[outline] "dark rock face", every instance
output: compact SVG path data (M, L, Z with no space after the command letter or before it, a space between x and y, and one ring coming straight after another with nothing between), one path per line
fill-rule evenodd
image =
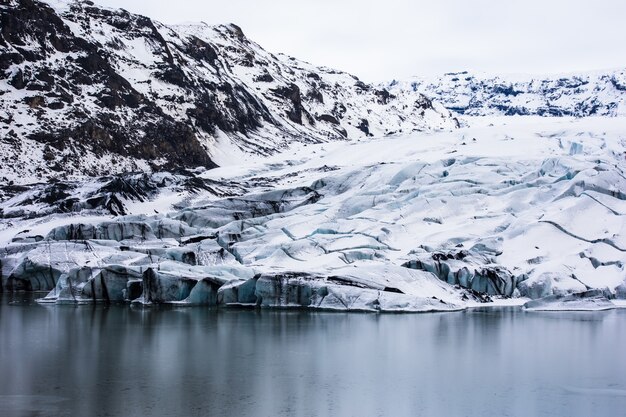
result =
M362 119L357 127L360 130L367 135L370 136L369 123L370 122L366 119Z
M298 124L302 124L302 118L303 110L300 90L298 86L294 84L290 84L289 86L284 87L280 87L271 91L275 94L280 97L287 99L291 104L291 105L287 112L287 117L293 122Z
M24 64L24 71L18 71L9 79L14 88L45 92L48 97L58 97L71 102L80 92L96 86L98 91L95 95L96 111L75 116L71 124L50 126L30 132L29 138L49 145L60 152L71 147L72 143L78 142L80 147L90 149L96 156L108 152L128 157L152 160L163 158L162 168L189 167L203 166L210 168L215 166L189 126L165 114L155 103L133 88L127 80L117 73L101 46L75 35L51 7L43 3L29 0L21 0L6 8L0 9L0 44L4 50L13 50L0 64L0 69L6 71L12 66ZM82 12L93 18L109 19L113 25L120 22L119 16L103 16L103 10L91 7L81 9L79 4L74 4L68 14L70 18ZM25 98L26 105L34 109L47 107L51 110L63 108L62 101L48 104L42 95ZM155 42L159 40L157 32L149 19L133 19L128 15L130 25L143 29L150 28ZM51 57L58 52L78 55L65 55L60 62L51 62ZM52 120L42 115L36 118L46 125ZM118 113L132 110L131 115L123 119ZM75 155L80 159L80 150L76 149Z
M317 117L318 120L324 121L337 125L341 124L340 123L334 116L326 114L323 114Z
M390 92L385 89L381 89L383 90L376 90L374 94L378 97L379 102L383 104L387 104L390 100L391 99L396 97L389 93Z

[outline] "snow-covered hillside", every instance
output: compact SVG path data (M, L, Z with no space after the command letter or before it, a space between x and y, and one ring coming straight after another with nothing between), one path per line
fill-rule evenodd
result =
M348 74L269 53L247 38L237 25L210 26L199 24L168 26L125 11L98 7L89 1L47 0L6 0L0 8L0 291L46 290L45 303L123 302L149 304L251 305L375 311L451 311L483 303L524 304L527 309L610 309L626 300L626 71L542 78L481 77L459 72L431 81L419 79L371 86ZM463 127L447 108L463 114Z
M285 56L271 54L252 41L236 25L210 26L203 24L169 26L125 11L99 7L88 1L52 0L7 0L0 5L0 182L22 184L44 181L49 178L71 178L80 175L103 175L182 168L213 167L238 161L250 154L269 155L295 141L311 143L383 135L392 132L456 128L457 123L447 110L420 95L393 95L384 89L369 85L346 73L316 66Z
M156 193L152 200L126 205L127 217L95 217L86 212L4 221L0 236L3 288L52 290L45 300L60 303L127 300L137 303L238 304L380 311L429 311L454 310L489 301L520 303L533 299L528 309L601 309L614 307L612 298L626 298L626 134L626 118L503 118L476 118L470 127L451 132L402 134L359 141L296 145L285 153L241 165L219 168L198 175L203 184L220 184L232 197L222 198L207 190L197 192L191 200L185 192Z
M566 116L580 117L601 115L606 116L626 115L626 69L607 71L547 76L515 75L497 75L475 74L466 72L450 73L434 78L417 77L404 81L393 81L382 86L395 94L406 94L412 92L425 95L444 104L448 109L461 114L472 116L511 115Z

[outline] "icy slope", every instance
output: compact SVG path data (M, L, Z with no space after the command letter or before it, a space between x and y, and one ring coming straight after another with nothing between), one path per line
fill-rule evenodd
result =
M233 197L219 198L213 193L201 191L180 210L168 199L156 214L101 219L71 214L5 221L0 237L8 244L1 253L4 289L54 289L46 299L51 302L135 301L145 303L240 304L382 311L418 311L451 310L505 296L518 303L548 297L539 304L529 305L529 309L579 308L608 308L613 297L626 298L626 173L625 118L556 119L552 118L495 118L473 121L473 127L446 133L413 133L350 143L300 144L282 154L240 166L223 167L200 174L202 180L232 185Z
M366 84L348 74L269 53L252 41L236 25L208 26L204 24L170 26L121 10L101 8L88 1L52 0L11 0L0 3L0 125L0 181L21 184L85 175L93 176L168 169L206 167L239 162L251 154L269 155L294 141L311 143L382 135L390 132L455 128L457 123L443 107L432 103L421 95L398 98L381 88Z
M626 115L626 69L606 71L548 76L475 74L466 72L451 73L435 78L418 78L388 83L383 86L396 95L423 94L442 103L445 107L458 113L472 116L505 115L571 116L578 117L597 115L605 115L609 116Z

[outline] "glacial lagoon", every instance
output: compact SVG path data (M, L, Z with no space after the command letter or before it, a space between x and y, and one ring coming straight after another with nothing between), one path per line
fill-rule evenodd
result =
M569 416L617 416L626 411L626 309L597 312L526 312L518 307L469 309L463 312L416 314L383 314L310 312L295 310L183 308L161 307L147 308L118 305L75 306L39 305L29 294L3 294L0 306L0 413L2 417L27 416L225 416L239 417L312 416Z

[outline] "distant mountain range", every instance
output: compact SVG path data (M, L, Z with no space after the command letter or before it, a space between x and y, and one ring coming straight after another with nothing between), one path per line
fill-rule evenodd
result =
M511 115L564 116L582 117L599 115L604 116L626 115L626 69L550 76L543 77L527 75L495 75L475 74L467 72L449 73L439 77L427 78L417 77L403 81L393 81L382 85L387 88L394 94L404 94L408 92L425 95L432 99L440 102L447 108L457 113L470 116Z

